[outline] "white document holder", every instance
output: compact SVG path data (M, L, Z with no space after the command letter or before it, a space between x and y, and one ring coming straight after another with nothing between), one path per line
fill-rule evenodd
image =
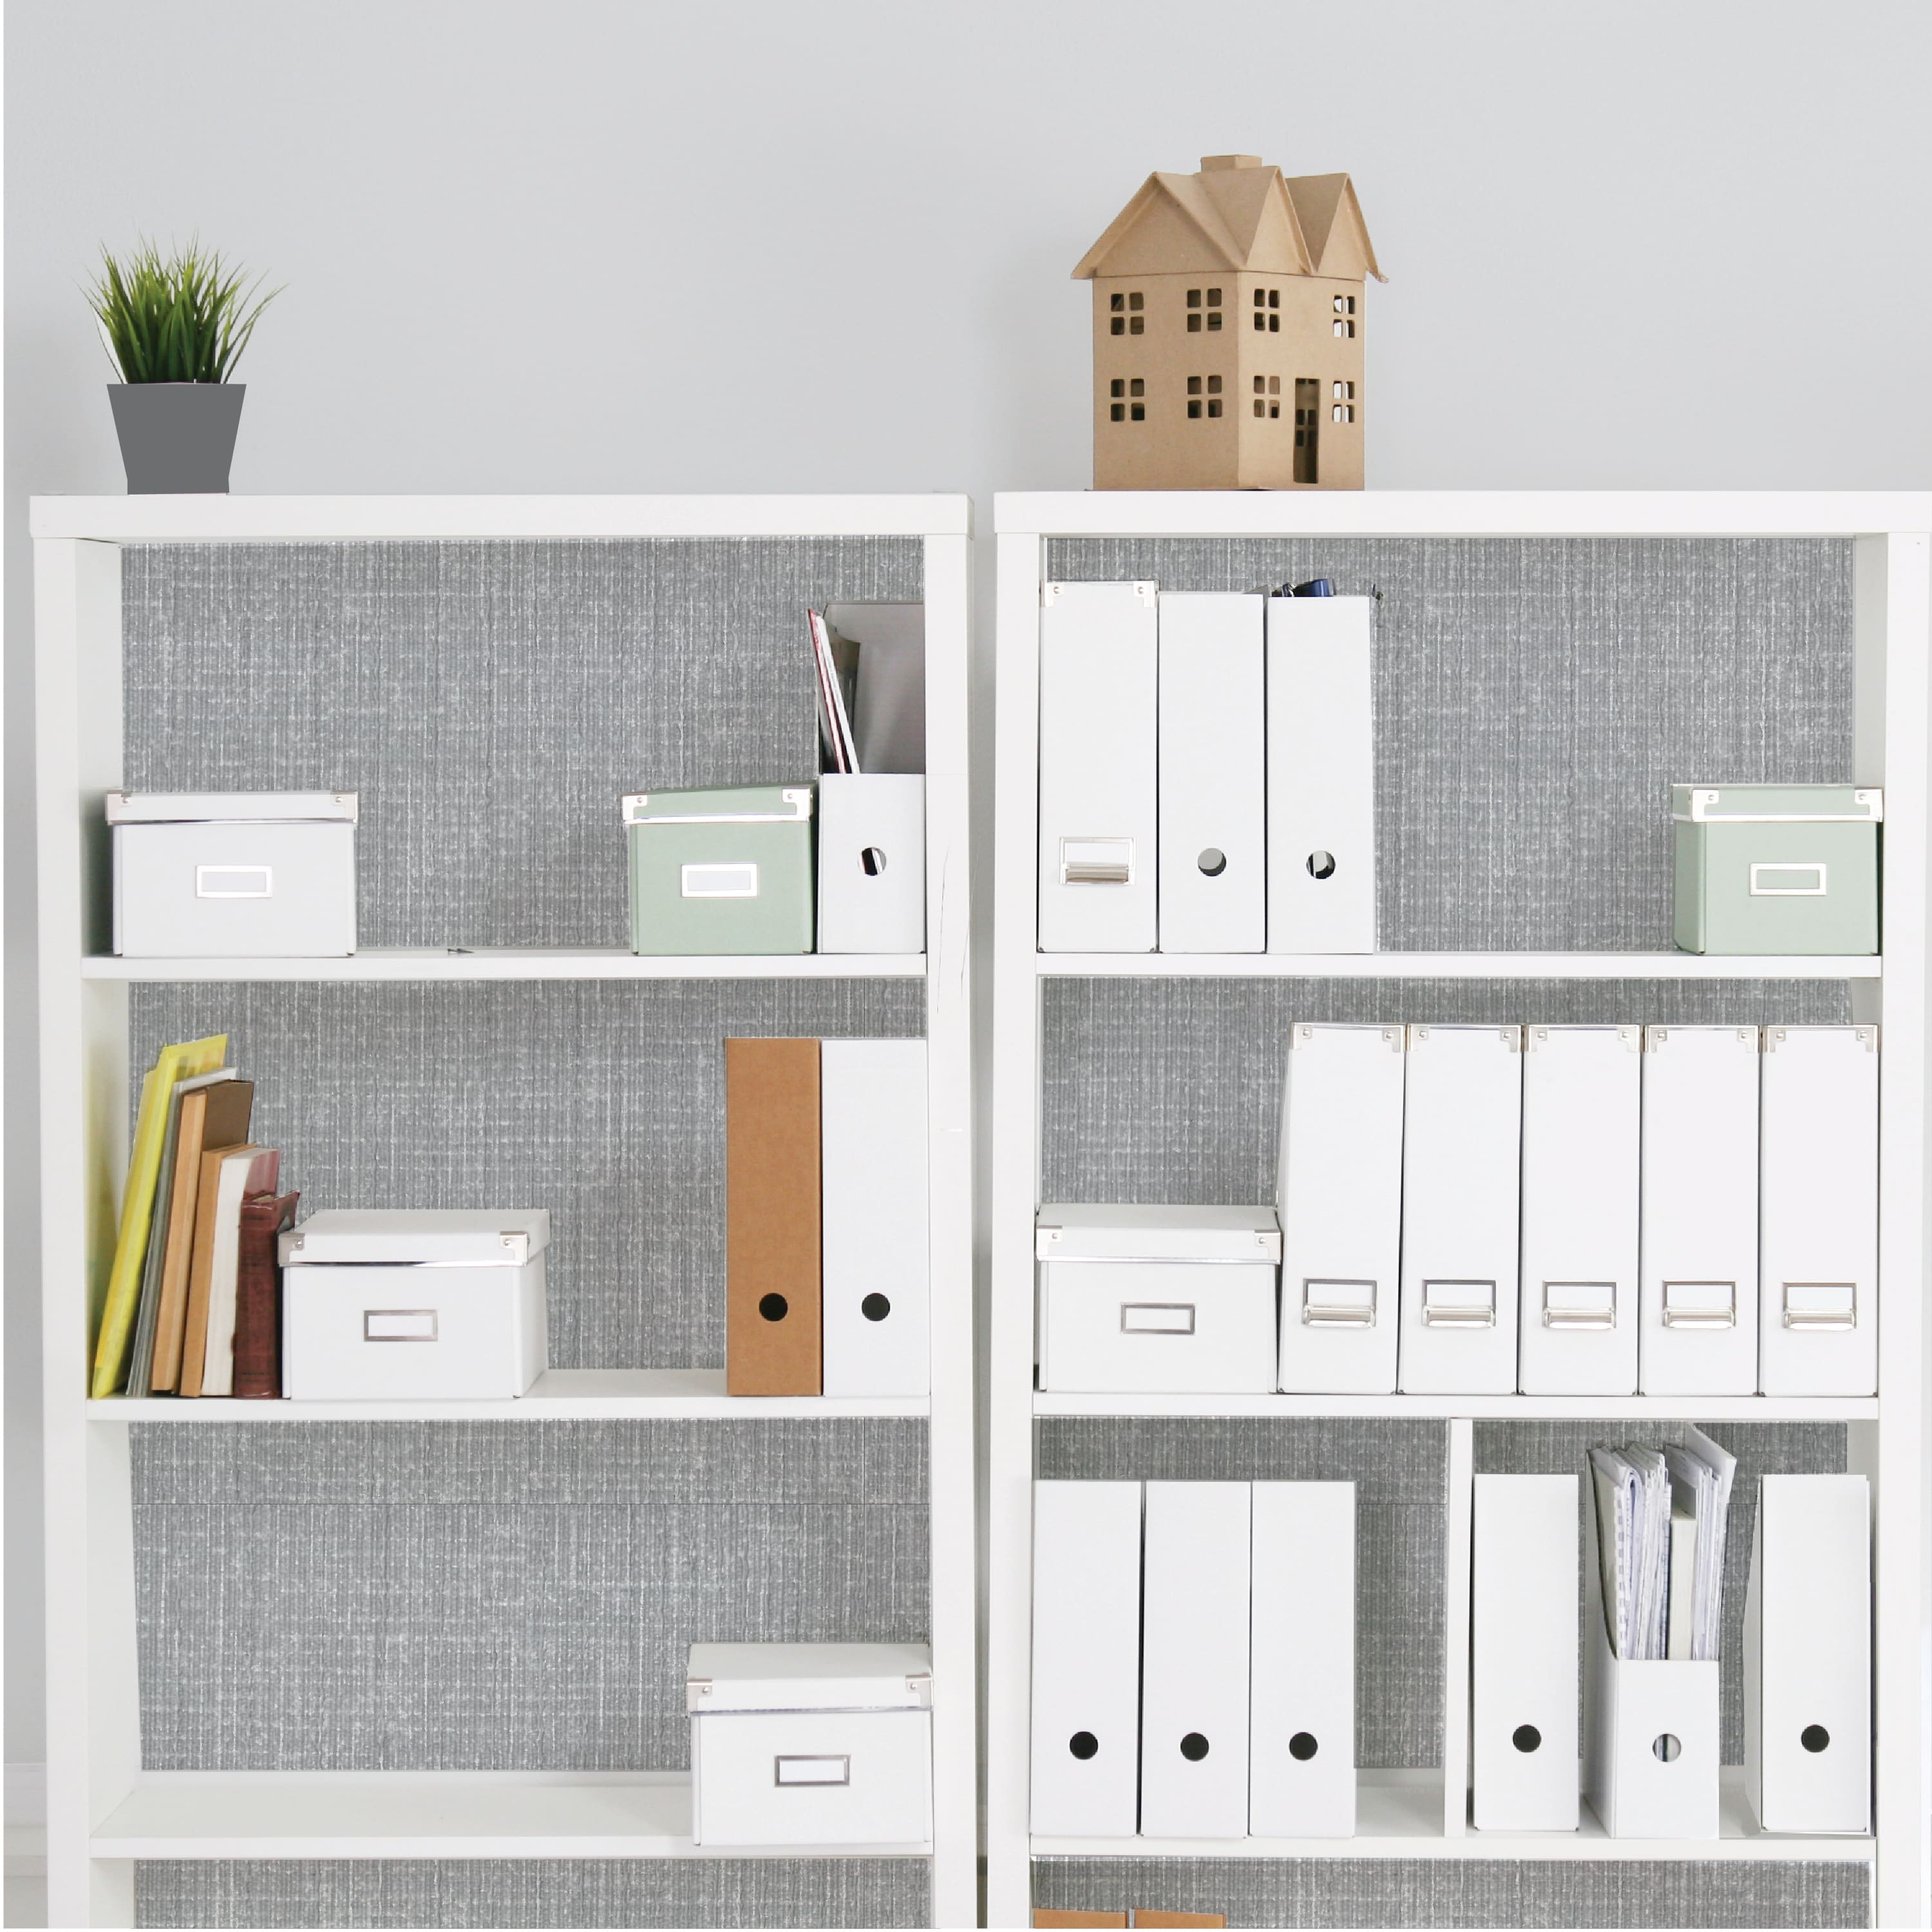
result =
M1372 652L1373 598L1366 597L1276 597L1265 598L1268 634L1268 950L1296 953L1370 952L1376 950Z
M923 950L925 926L924 778L918 776L826 774L818 782L817 950L824 953L916 954Z
M1641 1168L1640 1390L1646 1395L1752 1394L1757 1390L1760 1037L1756 1027L1646 1027L1644 1034Z
M1045 1480L1034 1484L1030 1787L1030 1830L1040 1834L1132 1837L1137 1829L1142 1607L1142 1486L1138 1482Z
M1252 1484L1249 1832L1253 1837L1351 1838L1356 1832L1357 1771L1354 1752L1355 1485L1351 1482L1258 1482Z
M823 1392L829 1397L922 1394L929 1389L929 1264L926 1052L923 1040L826 1040L820 1043Z
M1762 1830L1775 1832L1866 1834L1870 1828L1872 1711L1870 1484L1864 1475L1793 1474L1762 1478L1748 1588L1744 1631L1744 1723L1747 1797Z
M1242 1838L1248 1832L1250 1485L1245 1482L1150 1481L1145 1485L1140 1832L1143 1837Z
M1408 1028L1402 1154L1401 1330L1398 1387L1405 1393L1512 1393L1516 1388L1522 1056L1521 1028L1418 1025Z
M1477 1830L1573 1832L1578 1826L1578 1480L1574 1474L1476 1474L1472 1499L1472 1821Z
M1159 610L1159 941L1160 950L1180 952L1261 952L1266 945L1265 766L1263 598L1253 593L1162 593Z
M1045 1391L1268 1393L1274 1390L1279 1233L1274 1210L1266 1208L1047 1204L1037 1217L1039 1387Z
M1289 1392L1393 1394L1396 1388L1406 1035L1400 1026L1296 1024L1290 1028L1278 1152L1277 1204L1283 1237L1279 1385Z
M1761 1092L1760 1390L1767 1396L1872 1395L1877 1388L1878 1028L1768 1027L1766 1029Z
M1523 1066L1520 1323L1518 1387L1526 1394L1634 1394L1637 1388L1641 1028L1634 1026L1537 1026L1527 1028Z
M1718 1661L1624 1660L1614 1654L1606 1621L1594 1484L1587 1482L1583 1558L1585 1579L1584 1780L1586 1793L1606 1834L1613 1838L1714 1840L1719 1837L1720 1664Z
M1156 586L1146 583L1047 584L1041 610L1039 811L1039 949L1043 952L1150 952L1156 947L1156 748L1158 626Z

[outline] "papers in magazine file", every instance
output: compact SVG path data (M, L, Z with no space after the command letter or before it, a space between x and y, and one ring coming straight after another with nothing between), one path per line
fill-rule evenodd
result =
M1667 1445L1664 1451L1676 1503L1695 1518L1694 1598L1691 1616L1691 1657L1695 1661L1716 1660L1720 1656L1724 1568L1728 1512L1736 1470L1736 1458L1696 1428L1690 1427L1682 1445Z
M839 774L856 774L860 769L850 717L856 697L856 652L848 643L846 648L847 665L842 666L830 629L823 614L811 610L808 613L820 697L821 734L831 770Z
M1693 1427L1682 1444L1592 1448L1590 1454L1604 1596L1615 1655L1625 1661L1716 1660L1719 1654L1726 1525L1736 1459Z

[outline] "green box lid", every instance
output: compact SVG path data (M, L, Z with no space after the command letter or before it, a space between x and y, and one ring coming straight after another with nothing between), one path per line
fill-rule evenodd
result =
M1672 788L1672 819L1682 822L1810 822L1828 821L1880 822L1882 817L1882 793L1880 788L1828 784L1711 786L1675 784Z

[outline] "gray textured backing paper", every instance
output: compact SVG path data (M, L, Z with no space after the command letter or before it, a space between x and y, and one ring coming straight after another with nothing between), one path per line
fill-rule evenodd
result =
M926 1424L921 1420L294 1423L207 1428L135 1426L134 1514L144 1765L157 1770L656 1770L688 1766L684 1688L688 1646L698 1641L926 1642L930 1632Z
M1672 944L1670 787L1674 782L1848 782L1852 776L1851 543L1844 540L1272 540L1080 538L1047 545L1048 577L1075 581L1151 578L1172 590L1252 590L1325 574L1343 594L1377 590L1375 681L1380 944L1385 950L1669 950Z
M134 1082L162 1042L227 1032L230 1063L256 1082L254 1138L283 1152L283 1186L302 1190L303 1216L323 1208L550 1208L554 1231L547 1264L551 1364L568 1368L718 1367L724 1363L724 1190L722 1040L728 1035L916 1037L924 1028L921 981L688 981L342 984L266 982L136 986L130 990Z
M123 550L126 785L142 790L357 790L362 796L358 844L360 942L365 946L616 946L628 941L621 794L650 789L808 780L818 774L815 680L805 612L828 601L918 601L923 550L916 538L133 545Z
M1224 1912L1232 1928L1732 1928L1862 1927L1870 1924L1869 1868L1857 1862L1733 1860L1651 1861L1320 1858L1288 1860L1202 1858L1177 1859L1045 1858L1034 1862L1034 1899L1042 1906L1066 1910Z
M136 1864L136 1924L157 1928L904 1928L930 1924L928 1862L922 1859L802 1859L793 1860L214 1862L145 1862Z

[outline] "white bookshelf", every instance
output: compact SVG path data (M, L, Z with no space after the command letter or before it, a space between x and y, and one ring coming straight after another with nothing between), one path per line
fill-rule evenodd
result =
M1928 566L1932 494L1870 493L1091 493L998 496L993 1011L990 1086L991 1298L988 1402L987 1923L1028 1924L1034 1856L1872 1860L1876 1924L1928 1922L1928 1637L1926 1219ZM1809 1402L1750 1398L1046 1396L1034 1388L1034 1216L1040 1198L1042 986L1052 976L1541 979L1824 980L1848 982L1854 1017L1886 1028L1882 1077L1881 1393L1871 1400ZM1706 958L1676 953L1399 952L1364 956L1042 955L1036 950L1039 615L1048 542L1071 538L1850 537L1854 543L1855 781L1886 788L1885 958ZM1358 1838L1322 1841L1034 1839L1028 1828L1031 1498L1036 1420L1076 1415L1378 1417L1440 1419L1447 1432L1443 1772L1365 1775ZM1784 1838L1756 1832L1734 1779L1724 1785L1723 1835L1717 1841L1608 1840L1590 1817L1576 1834L1495 1836L1468 1828L1466 1784L1472 1430L1479 1418L1601 1417L1721 1421L1816 1420L1846 1424L1850 1465L1875 1478L1876 1834L1869 1838Z
M34 500L44 1398L46 1442L49 1923L73 1926L131 1926L137 1858L692 1858L688 1778L642 1767L627 1775L151 1773L142 1768L128 1425L275 1424L294 1420L924 1417L928 1421L934 1819L929 1856L934 1924L959 1928L977 1922L971 1120L967 768L970 512L963 496L109 497ZM104 951L102 794L121 785L121 550L128 544L572 538L764 538L844 536L915 538L922 543L927 652L927 952L922 956L644 959L616 950L373 950L338 959L120 961ZM658 980L923 978L928 1050L933 1369L930 1400L730 1399L718 1370L553 1370L518 1402L346 1403L86 1399L92 1317L110 1259L127 1150L128 985L134 981ZM807 1855L874 1856L880 1848L851 1845ZM730 1854L797 1857L797 1847Z

